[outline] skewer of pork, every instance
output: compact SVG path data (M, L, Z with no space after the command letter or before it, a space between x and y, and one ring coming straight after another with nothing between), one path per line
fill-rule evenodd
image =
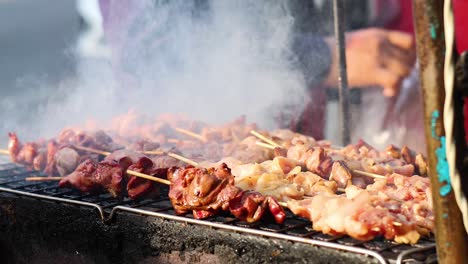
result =
M363 188L367 185L366 181L360 176L375 178L386 177L384 176L378 175L371 173L367 173L356 169L352 170L350 169L345 161L339 160L334 161L333 159L329 157L323 148L317 147L313 149L298 153L296 150L300 145L293 146L286 152L281 149L277 148L274 149L276 153L277 157L284 157L296 162L295 164L325 179L337 182L339 188L344 188L347 186L352 184L357 185Z
M98 162L88 159L78 165L74 171L60 180L59 187L71 187L79 190L83 192L100 192L104 190L108 192L114 197L118 197L127 195L132 199L136 199L144 197L150 197L158 193L159 188L155 181L166 184L165 176L167 172L167 168L156 167L151 159L140 153L123 150L113 152L102 161ZM143 173L147 177L142 179Z
M279 176L291 168L290 172L296 169L294 162L282 157L277 157L272 161L261 164L246 164L235 167L232 172L235 177L236 185L242 188L251 188L261 193L271 195L280 201L287 201L282 204L290 208L293 213L312 220L314 229L328 234L337 235L347 234L357 239L364 240L369 240L381 235L400 243L415 243L420 237L433 231L434 219L431 207L428 204L431 198L426 195L430 192L428 179L420 176L407 177L402 175L394 174L378 179L365 190L352 185L346 186L345 195L339 195L335 194L336 182L328 181L310 172L294 172L289 175ZM307 198L300 195L294 197L289 188L290 182L284 179L291 177L297 177L315 175L316 183L331 183L335 186L311 185L319 188ZM244 170L245 178L238 177ZM369 203L362 196L369 197ZM235 170L241 170L240 174ZM325 209L326 206L333 209ZM293 162L286 165L287 162Z
M101 131L95 132L90 134L82 132L77 132L70 129L65 129L55 140L21 143L15 133L9 133L10 139L8 149L1 153L9 154L12 161L23 165L32 170L41 171L50 176L60 175L64 176L70 173L83 161L88 159L99 161L99 155L106 156L116 149L121 149L124 147L114 143L111 138ZM137 152L143 153L149 155L161 155L166 152L158 149L159 144L145 140L138 141ZM154 157L169 164L174 163L175 160L171 161L166 157ZM130 147L135 148L135 146Z
M285 214L278 202L272 196L266 196L254 191L246 191L234 185L234 178L225 164L221 164L218 168L195 168L191 167L185 168L175 167L169 168L156 168L149 158L139 156L135 153L123 152L114 152L101 162L97 163L88 160L78 166L75 172L60 180L59 187L73 187L85 192L106 190L114 196L119 196L123 194L123 184L126 184L126 190L129 197L133 199L145 197L158 191L153 181L155 176L160 179L157 181L170 186L169 197L177 213L182 214L192 211L195 218L200 219L209 217L219 212L228 210L239 219L249 222L259 221L266 212L270 212L276 222L280 224L284 222ZM129 179L126 174L133 175ZM166 176L170 180L165 180Z
M358 160L354 160L347 156L340 155L340 150L332 150L321 147L316 147L310 148L301 142L297 142L287 150L280 148L274 148L275 155L280 156L284 156L299 161L302 167L306 168L310 171L330 180L335 180L341 189L351 184L357 185L363 188L371 182L367 177L376 178L384 178L386 174L389 174L394 172L404 174L408 176L413 175L414 167L412 164L406 164L401 160L399 161L394 159L384 164L376 164L372 159ZM364 147L362 151L368 148ZM375 173L376 171L381 173Z
M326 192L323 188L305 200L315 199L322 202L330 202L330 206L336 205L333 210L323 209L323 204L317 203L322 207L312 209L315 211L322 210L322 218L315 218L314 228L329 234L348 234L360 240L368 240L380 236L384 236L388 239L392 239L400 243L415 243L422 235L426 235L433 231L434 227L434 216L433 216L428 178L417 176L409 177L397 174L391 174L384 178L379 178L365 190L352 185L348 186L345 191L345 195L337 195L332 191ZM277 157L273 161L265 162L263 167L259 164L246 164L235 167L231 174L236 174L235 170L240 169L244 166L244 171L250 171L253 175L261 173L261 169L276 172L275 176L290 171L296 177L301 174L293 161L283 157ZM285 186L283 181L278 181L268 175L264 180L266 188L261 189L262 183L256 182L255 190L265 194L269 194L279 200L278 193L267 193L272 190L279 186ZM305 217L304 210L312 210L308 208L298 209L297 203L301 203L300 200L296 200L289 197L286 204L280 203L291 209L294 213ZM370 194L370 203L364 203L363 198L357 196ZM363 222L356 225L347 217L347 213L352 217ZM329 182L316 175L318 182ZM237 181L239 176L235 175L236 186L240 186ZM249 185L244 188L250 188L255 185ZM347 209L341 210L341 206ZM307 172L310 176L313 173Z
M220 165L225 174L221 174L227 177L229 184L224 191L218 194L213 202L214 193L218 188L211 191L206 191L206 186L211 187L217 181L212 177L217 176L220 170L193 168L195 175L187 174L196 177L190 179L184 176L183 183L177 177L172 176L181 174L180 169L171 169L170 176L173 180L169 181L162 179L167 172L167 168L155 168L151 160L138 153L133 153L126 151L117 151L111 154L89 148L81 148L81 149L98 153L104 155L108 155L104 161L98 163L88 160L79 165L74 172L60 180L59 187L72 187L84 192L101 191L105 189L114 197L121 196L123 192L122 185L126 182L126 192L130 198L136 199L157 193L157 189L153 181L171 185L169 196L177 212L183 214L188 209L192 210L195 218L205 218L212 215L221 209L226 210L229 205L229 210L238 218L250 222L259 220L267 208L274 216L276 223L283 223L285 216L284 212L281 208L277 209L279 205L272 196L265 196L255 191L244 191L234 185L233 177L225 164ZM209 194L209 198L202 199L197 203L193 203L194 199L192 193L194 187L197 196L203 198ZM184 162L194 164L194 162L174 153L168 153ZM127 174L132 175L129 179L125 179ZM186 187L177 187L177 184L182 184ZM229 177L225 175L227 169ZM194 186L187 188L187 184ZM201 180L195 180L200 176Z
M199 202L193 203L193 198L202 195L207 195L211 192L202 192L204 187L207 187L202 185L206 182L219 182L220 179L217 181L212 178L201 178L197 180L196 176L200 174L200 170L207 170L196 168L197 172L191 174L192 176L184 178L183 185L187 187L185 195L174 191L171 201L173 202L174 206L179 213L185 213L188 211L193 210L194 217L201 218L210 216L218 211L218 210L227 208L225 202L223 207L218 201L213 205ZM261 204L262 206L253 207L256 209L255 210L246 208L245 206L232 206L233 203L228 203L230 211L239 218L248 221L255 221L261 217L262 213L266 207L266 203L270 204L272 201L265 200L259 193L247 192L239 196L240 198L234 199L231 201L237 201L237 204L241 204L252 205L252 201L256 202L257 205ZM394 237L397 241L406 242L411 242L420 237L413 231L404 232L400 230L408 230L407 225L399 222L392 221L393 229L386 227L384 235L388 238L391 238L393 230L397 226L400 233ZM375 225L368 234L359 236L353 233L349 230L345 230L358 239L363 239L381 234L382 234ZM314 224L314 227L326 233L329 232L339 232L341 229L330 229L327 224L324 228L319 227L321 222L317 220L318 224ZM292 208L293 212L298 214L304 216L301 212L293 211L299 207L294 207L294 202L288 202L288 207ZM103 181L101 176L99 183L109 183L109 181ZM269 207L269 210L276 210L276 205L272 208ZM321 197L325 194L318 194L314 197ZM189 179L190 183L188 188L186 179ZM103 171L109 175L108 170L104 169ZM209 177L213 177L213 173L209 174L208 172ZM78 175L82 177L83 175L82 171ZM116 189L110 188L110 190L115 192ZM171 190L177 190L177 188L171 188ZM206 176L207 173L201 173L201 174ZM228 188L226 193L230 193ZM324 195L328 197L334 195ZM111 185L103 185L108 187ZM401 233L405 235L400 235Z
M28 142L22 144L15 133L9 133L10 140L8 146L8 153L12 161L23 165L32 170L42 171L48 175L53 176L58 174L63 176L73 171L80 162L86 159L98 160L98 156L87 152L82 152L73 146L91 147L95 149L97 148L109 152L123 147L115 144L109 136L102 131L98 131L93 133L78 132L70 129L64 129L57 138L48 141Z
M232 158L226 158L216 163L199 163L174 153L165 153L169 156L196 167L203 167L207 168L211 167L220 166L227 163L232 168L237 172L234 173L236 186L245 189L254 190L266 195L272 196L278 200L301 199L308 195L313 195L318 192L337 193L336 182L324 180L317 175L307 172L302 173L299 167L295 165L294 161L282 157L278 157L271 161L267 161L261 164L243 164L239 161ZM110 154L89 148L78 147L81 149L105 155ZM258 166L265 169L261 172L257 170L251 170L252 166L254 167ZM249 171L252 174L246 175L244 172ZM250 183L245 182L247 178L250 179ZM252 181L255 177L255 182Z
M308 196L312 196L318 193L325 193L334 194L338 191L344 191L344 189L338 188L336 182L326 180L317 175L310 172L302 172L301 167L297 166L295 161L282 157L276 157L272 160L259 163L244 163L232 157L227 157L217 162L199 162L191 161L190 164L196 167L204 168L215 167L225 163L230 168L235 179L236 186L245 189L254 190L263 194L272 196L279 201L286 201L290 199L302 199Z
M168 172L168 178L171 182L171 187L169 193L169 197L177 213L182 214L192 211L195 218L200 219L209 217L221 211L229 210L237 218L249 222L254 222L260 220L267 211L272 215L276 223L281 224L284 222L286 216L282 208L275 198L254 191L241 189L235 185L234 178L226 164L222 164L215 168L196 168L192 167L184 168L171 168Z
M378 179L365 190L351 186L347 187L345 196L332 196L319 194L309 199L287 201L288 208L295 214L310 219L313 224L313 228L326 234L339 235L347 234L354 238L361 240L370 240L380 235L400 243L416 243L420 236L434 231L434 217L431 202L428 178L418 176L408 177L392 173L387 179Z
M284 139L277 137L270 138L257 132L253 133L260 139L274 147L276 147L275 154L286 156L292 147L294 152L306 152L311 149L321 148L328 155L332 157L336 160L354 161L353 166L360 168L359 170L382 175L395 172L409 176L415 174L425 176L427 175L427 163L422 154L417 154L406 146L400 149L390 144L384 151L380 152L362 140L360 140L355 144L351 144L343 148L332 148L330 143L325 141L317 141L310 137L282 130L280 134ZM356 164L358 160L362 165Z

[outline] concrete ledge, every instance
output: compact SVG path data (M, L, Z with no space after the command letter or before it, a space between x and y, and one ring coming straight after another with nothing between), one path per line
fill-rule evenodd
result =
M55 203L0 193L0 253L3 263L155 263L334 263L375 263L374 259L359 255L287 241L260 237L218 230L202 226L197 226L151 217L119 212L109 224L104 224L93 209Z

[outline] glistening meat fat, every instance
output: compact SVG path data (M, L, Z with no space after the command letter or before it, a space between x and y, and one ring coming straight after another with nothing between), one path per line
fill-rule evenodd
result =
M249 222L256 222L263 218L266 213L270 214L278 224L282 224L286 216L283 210L276 200L272 197L263 195L258 192L248 190L244 190L234 185L234 178L229 169L225 164L221 164L218 168L174 168L169 170L168 179L172 182L169 193L169 197L177 213L181 214L189 212L192 212L195 218L202 219L216 214L221 211L229 211L237 218Z

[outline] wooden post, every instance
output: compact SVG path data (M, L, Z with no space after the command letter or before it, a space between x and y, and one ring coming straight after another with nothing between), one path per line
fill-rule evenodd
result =
M436 226L436 234L437 250L439 263L468 263L468 242L467 235L462 222L461 212L456 204L448 173L447 161L445 155L445 133L443 123L443 104L445 96L444 83L444 54L445 48L443 22L443 0L413 0L413 12L416 34L417 52L420 68L420 78L423 97L425 132L427 144L427 152L430 171L429 175L431 183Z

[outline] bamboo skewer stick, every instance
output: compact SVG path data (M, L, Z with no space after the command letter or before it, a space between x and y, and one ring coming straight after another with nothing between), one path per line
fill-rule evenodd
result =
M156 150L152 151L137 151L140 153L148 155L160 155L165 154L165 152L161 150Z
M201 135L185 129L175 127L177 128L174 129L178 132L183 134L197 139L203 142L206 142L206 138Z
M55 177L49 176L51 177L26 177L25 180L28 181L54 181L61 180L65 177Z
M384 179L387 177L382 175L377 174L364 171L357 170L353 170L351 171L362 176L370 177L373 178Z
M111 152L103 151L92 148L81 146L74 145L73 147L77 149L91 152L105 156L107 156L111 154Z
M277 147L281 148L281 146L272 140L255 131L256 130L251 130L250 133L263 141L275 147Z
M127 170L126 172L127 174L142 178L160 183L167 185L171 185L171 183L169 180L163 179L149 175L130 170ZM61 180L65 177L28 177L24 179L27 181L54 181Z
M5 149L0 149L0 154L9 155L9 151Z
M126 173L134 176L142 178L153 181L167 185L171 185L171 183L169 180L163 179L149 175L134 171L130 170L127 170Z
M272 150L276 149L274 148L276 147L269 144L261 142L255 142L255 144L261 147L267 148Z
M199 163L174 153L167 153L167 155L174 158L187 163L193 166L198 167L199 165Z

